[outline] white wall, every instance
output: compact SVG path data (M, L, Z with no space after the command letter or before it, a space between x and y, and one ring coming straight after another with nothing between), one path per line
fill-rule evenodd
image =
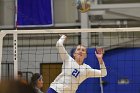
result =
M4 26L13 27L15 22L14 20L15 14L14 16L15 12L15 0L0 0L0 26Z
M4 1L0 0L0 27L2 25L3 21L3 3L2 2Z
M54 0L54 12L55 22L58 23L68 23L75 22L78 18L77 10L74 4L74 0Z
M74 23L78 18L78 14L77 10L75 6L75 0L53 0L54 2L54 20L56 24L61 23ZM4 25L5 26L14 26L14 20L15 14L14 16L15 10L15 0L0 0L0 2L3 2L1 3L0 4L0 24ZM110 10L114 12L116 13L114 14L107 11L103 16L104 19L128 19L130 18L126 15L135 14L131 18L135 17L135 15L140 15L139 11L139 7L138 9L129 9L122 11L122 9L120 9L121 11L119 12L123 12L124 15L120 15L118 12L120 11L118 10ZM93 13L94 15L94 10ZM134 12L135 11L137 12ZM119 15L116 15L117 14ZM139 19L139 16L138 17Z
M4 25L10 26L15 24L14 23L15 21L14 20L15 14L14 16L15 12L15 0L4 0Z
M57 47L21 47L23 48L18 48L18 69L21 71L27 71L35 73L35 72L39 73L40 71L40 63L62 63L62 61L60 57L56 48ZM4 48L3 51L2 61L5 62L13 63L13 48L9 48L11 47L7 48ZM73 47L69 46L71 47L66 47L66 49L68 52L69 54L70 52Z
M53 63L62 62L58 54L58 52L55 45L60 36L59 35L59 34L27 34L23 35L18 35L18 69L22 71L23 71L40 72L40 63ZM13 63L13 35L11 34L7 34L4 38L3 43L4 49L3 47L2 61L4 62ZM79 34L77 33L70 33L72 34L67 34L67 41L63 44L65 45L67 50L69 51L74 47L72 46L78 45L79 37L78 39Z

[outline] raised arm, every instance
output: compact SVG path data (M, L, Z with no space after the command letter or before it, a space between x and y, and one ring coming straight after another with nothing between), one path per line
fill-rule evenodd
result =
M100 70L94 69L88 69L88 76L91 77L104 77L108 74L107 73L106 67L103 60L103 54L104 50L101 50L100 53L97 53L95 50L95 54L98 60L100 66Z
M89 70L87 71L88 73L88 77L105 77L107 75L107 71L104 63L103 61L103 64L100 64L100 70L90 68L86 70Z
M69 55L65 49L63 45L64 41L65 41L66 37L65 35L61 35L60 39L57 41L56 46L60 55L61 58L63 62L66 60L68 60L66 59L70 56Z

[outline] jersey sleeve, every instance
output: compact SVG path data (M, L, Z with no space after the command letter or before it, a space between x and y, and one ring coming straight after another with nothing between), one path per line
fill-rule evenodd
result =
M67 60L69 57L69 55L63 45L65 38L64 36L61 36L59 40L57 41L56 46L58 50L58 54L59 53L61 58L63 62Z
M89 66L87 69L87 76L90 77L105 77L107 75L107 71L104 63L100 65L100 70L96 69L93 69Z

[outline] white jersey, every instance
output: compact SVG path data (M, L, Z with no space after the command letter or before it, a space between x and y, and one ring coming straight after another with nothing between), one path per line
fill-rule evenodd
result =
M75 93L77 89L81 82L82 82L86 79L90 77L102 77L106 76L107 72L106 73L106 68L104 64L100 65L101 70L93 69L88 65L86 64L80 65L68 54L63 45L64 40L65 39L61 37L58 41L56 45L59 51L61 57L63 61L62 70L62 71L57 77L54 81L54 82L51 83L50 87L56 91L56 92L61 93Z

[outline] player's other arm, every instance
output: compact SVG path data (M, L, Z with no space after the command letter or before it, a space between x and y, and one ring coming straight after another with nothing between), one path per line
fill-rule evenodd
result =
M103 57L104 51L101 47L100 49L96 49L95 54L98 60L100 66L100 70L94 69L88 69L88 75L94 77L105 77L107 74L107 72L105 64L103 60Z
M88 75L88 77L105 77L107 74L107 72L104 62L101 64L100 65L100 70L96 69L92 69L91 67L87 69Z

